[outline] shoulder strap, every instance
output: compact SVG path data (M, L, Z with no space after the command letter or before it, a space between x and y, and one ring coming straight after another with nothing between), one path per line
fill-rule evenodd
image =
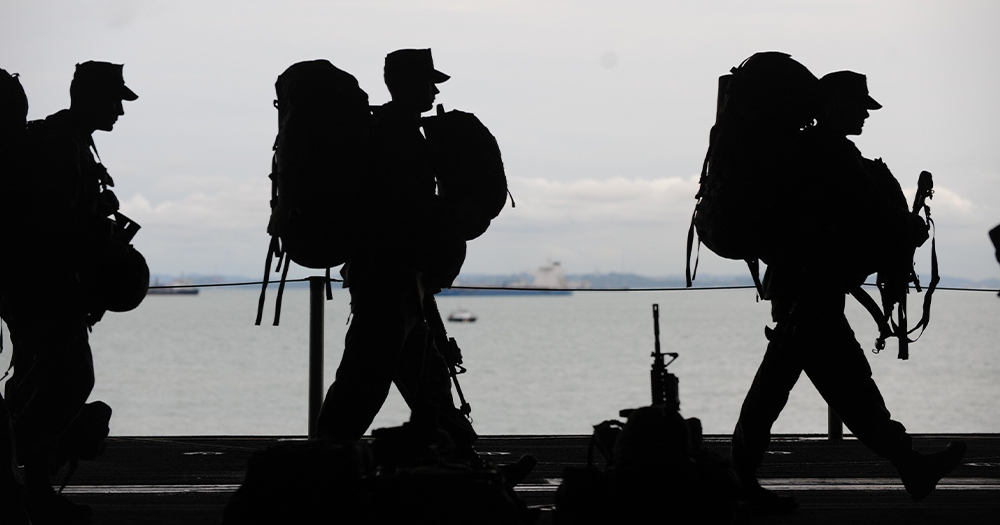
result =
M692 267L691 258L695 232L696 228L695 223L698 212L698 206L705 190L706 177L709 164L715 149L717 129L715 125L710 131L710 142L708 150L704 159L699 181L699 190L695 197L696 203L689 227L686 243L686 267L685 271L686 287L692 287L692 283L696 276L697 267L700 257L700 249L701 243L699 237L693 268Z
M934 223L930 216L929 208L925 207L925 212L927 217L927 221L931 228L932 233L931 238L931 279L927 287L923 302L921 319L906 334L911 334L919 328L920 332L911 342L916 341L922 334L929 323L931 302L932 296L940 280L938 262L936 252L936 235Z
M878 353L885 348L885 342L887 338L894 335L892 330L889 325L888 318L883 312L874 299L869 293L859 286L849 293L869 312L879 329L879 335L872 353Z

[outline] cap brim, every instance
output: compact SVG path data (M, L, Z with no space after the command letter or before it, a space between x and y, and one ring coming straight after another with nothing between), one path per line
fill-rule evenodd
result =
M438 83L442 83L450 79L450 76L439 71L435 69L431 74L431 81L436 84Z
M130 89L126 86L122 85L121 96L122 100L129 101L134 101L138 99L138 95L136 94Z

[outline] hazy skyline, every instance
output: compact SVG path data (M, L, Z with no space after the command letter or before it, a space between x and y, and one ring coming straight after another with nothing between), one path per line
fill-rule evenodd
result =
M110 134L96 133L94 137L127 214L144 226L135 241L155 274L212 273L257 276L266 253L271 145L278 127L273 85L277 75L294 62L323 57L356 76L374 105L389 99L380 74L385 53L401 48L432 48L436 67L453 77L441 87L440 104L476 113L499 140L516 208L507 207L484 236L470 243L465 272L505 274L533 269L549 259L561 261L567 272L624 271L650 275L677 275L684 270L684 242L715 107L716 79L755 51L786 51L817 75L846 68L867 74L871 95L885 107L873 113L856 142L866 156L884 158L911 199L919 171L934 172L937 192L932 202L942 275L984 280L1000 275L986 232L1000 221L1000 137L996 88L1000 83L1000 4L995 2L731 1L726 2L330 1L257 2L129 1L44 1L0 1L0 67L20 74L35 120L68 106L74 64L90 59L123 63L126 82L139 95ZM745 273L742 262L726 261L702 250L702 273Z

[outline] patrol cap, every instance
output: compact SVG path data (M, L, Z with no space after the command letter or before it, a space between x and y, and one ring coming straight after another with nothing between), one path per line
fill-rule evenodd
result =
M136 100L139 96L126 86L123 77L123 65L94 61L89 61L75 65L76 66L71 88L84 92L95 93L107 93L119 96L121 100L130 101Z
M882 105L873 99L869 94L865 75L850 71L839 71L826 74L819 80L820 85L824 92L837 94L862 102L866 109L875 110L882 108Z
M394 80L410 80L427 81L435 83L443 83L451 77L435 69L432 61L431 49L401 49L390 53L385 57L384 76L387 82Z

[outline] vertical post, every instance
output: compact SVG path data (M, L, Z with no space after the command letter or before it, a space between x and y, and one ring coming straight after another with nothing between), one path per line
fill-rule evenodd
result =
M833 441L838 441L843 440L843 424L839 417L828 404L828 440Z
M318 417L323 399L323 368L324 346L324 292L327 278L318 276L313 276L308 278L310 286L309 360L308 411L308 438L316 438Z

